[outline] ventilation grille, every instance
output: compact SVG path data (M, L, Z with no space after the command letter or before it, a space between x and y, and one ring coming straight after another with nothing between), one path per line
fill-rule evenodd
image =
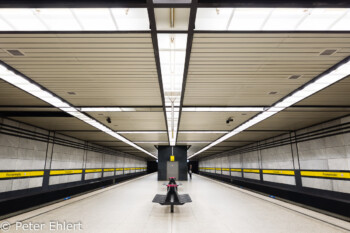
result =
M292 75L288 77L288 79L295 80L295 79L299 79L302 75Z
M11 49L10 49L6 50L6 51L13 56L24 56L24 52L23 54L20 50Z
M319 54L322 56L329 56L334 54L337 50L335 49L327 49L323 51Z

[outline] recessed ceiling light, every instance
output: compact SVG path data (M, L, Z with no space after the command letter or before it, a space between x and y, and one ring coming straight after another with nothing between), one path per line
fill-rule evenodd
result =
M325 56L329 56L334 54L335 52L336 54L337 49L327 49L323 51L318 55Z
M274 95L278 93L275 91L271 91L273 92L269 92L269 95Z
M6 50L10 55L15 56L24 56L24 53L19 50L15 49L8 49Z
M293 80L294 80L298 79L303 75L292 75L287 78Z

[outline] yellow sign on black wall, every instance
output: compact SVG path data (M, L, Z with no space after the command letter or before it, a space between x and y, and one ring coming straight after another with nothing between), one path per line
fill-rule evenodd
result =
M170 156L170 161L173 162L175 161L175 156L173 155Z

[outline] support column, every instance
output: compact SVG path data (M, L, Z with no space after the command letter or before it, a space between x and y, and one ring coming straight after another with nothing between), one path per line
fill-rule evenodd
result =
M173 146L175 147L167 146L159 146L158 149L158 180L168 180L167 166L168 162L171 162L171 157L169 156L174 156L174 162L178 163L178 175L177 180L186 180L188 179L187 170L188 172L187 163L187 146Z
M50 173L52 163L53 155L53 151L55 140L55 132L48 131L48 135L47 148L46 153L44 169L43 184L42 186L45 191L49 189L49 185ZM50 137L54 138L53 139L52 142L50 142Z

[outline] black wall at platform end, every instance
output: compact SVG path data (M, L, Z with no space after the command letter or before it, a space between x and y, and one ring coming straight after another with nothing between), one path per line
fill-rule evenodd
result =
M158 163L155 161L147 161L147 171L148 175L150 173L157 172L158 170Z
M199 171L199 165L198 161L191 161L189 162L188 163L188 168L189 168L191 164L192 166L192 171L193 173L197 173L198 175Z
M179 161L179 176L178 180L180 180L184 181L188 179L187 173L188 169L187 164L187 146L173 146L175 147L167 146L158 146L158 180L168 180L167 173L167 161L170 161L170 155L174 155L175 157L175 161ZM173 151L172 153L172 149L173 147Z

